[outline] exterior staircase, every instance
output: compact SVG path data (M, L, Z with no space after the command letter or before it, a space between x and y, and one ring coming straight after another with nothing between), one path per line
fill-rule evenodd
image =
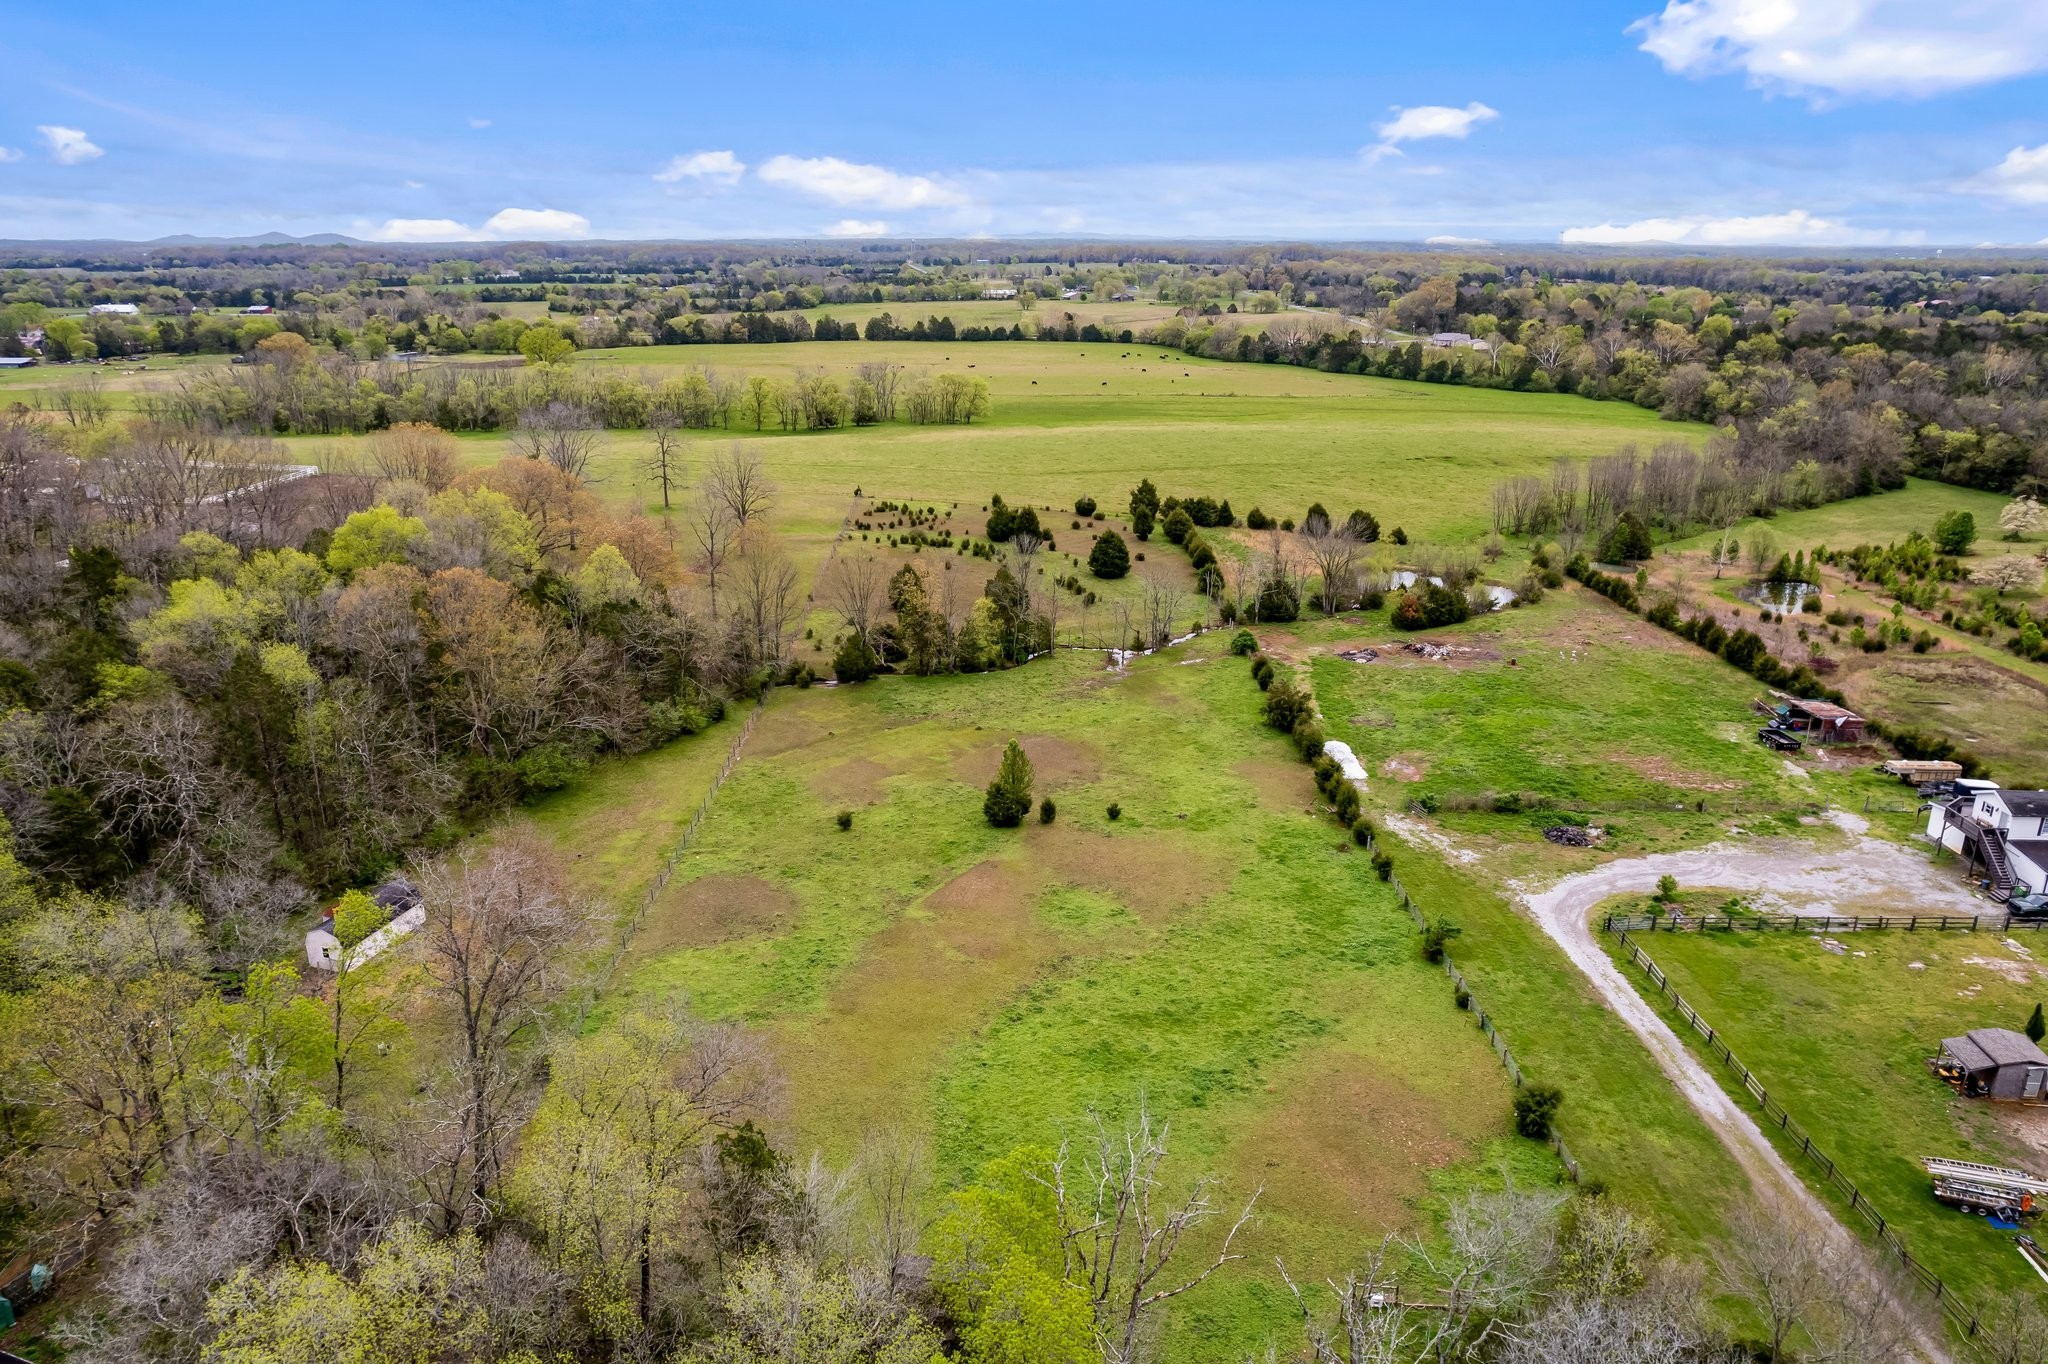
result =
M1977 823L1977 841L1988 876L1992 900L2003 903L2009 899L2016 885L2016 879L2005 849L2003 830Z

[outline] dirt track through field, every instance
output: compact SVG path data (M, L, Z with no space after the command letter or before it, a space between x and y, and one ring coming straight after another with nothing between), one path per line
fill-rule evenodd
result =
M1802 893L1816 897L1815 913L1830 893L1859 897L1890 891L1905 905L1940 911L1982 912L1983 906L1917 852L1867 837L1862 819L1838 812L1834 817L1854 838L1846 848L1824 853L1791 841L1775 840L1746 845L1717 844L1701 849L1617 860L1569 877L1540 892L1517 885L1516 893L1535 920L1589 980L1599 995L1643 1042L1664 1072L1726 1147L1765 1203L1800 1209L1840 1247L1861 1246L1812 1193L1759 1128L1620 971L1601 946L1589 916L1595 906L1614 895L1653 891L1665 873L1686 884L1737 890ZM1918 1330L1920 1345L1935 1359L1947 1358L1934 1331Z

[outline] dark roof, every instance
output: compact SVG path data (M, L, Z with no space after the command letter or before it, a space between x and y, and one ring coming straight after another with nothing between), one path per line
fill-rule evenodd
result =
M421 894L410 880L402 876L395 876L378 887L372 894L372 900L381 907L399 912L412 907L421 901Z
M2021 791L2001 790L1998 794L2012 814L2030 818L2048 818L2048 791L2032 790Z
M2037 866L2048 869L2048 839L2026 839L2024 840L2008 840L2007 847L2020 853Z
M1971 1072L2019 1064L2048 1066L2048 1055L2023 1034L2009 1029L1987 1028L1974 1030L1963 1037L1944 1039L1944 1048Z

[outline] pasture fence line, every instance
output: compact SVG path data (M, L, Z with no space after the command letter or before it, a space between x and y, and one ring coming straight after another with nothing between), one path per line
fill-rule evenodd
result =
M2001 932L2048 929L2048 919L2025 919L2003 912L1979 915L1940 915L1814 916L1773 914L1606 914L1601 929L1609 933L1789 931L1816 934L1880 931Z
M1444 952L1441 963L1445 972L1507 1072L1514 1086L1518 1089L1529 1082L1526 1073L1499 1032L1492 1017L1483 1006L1449 953ZM1547 1143L1556 1154L1574 1183L1583 1183L1581 1165L1560 1134L1553 1128L1547 1136ZM1396 875L1391 872L1386 879L1420 932L1427 931L1427 916ZM1364 847L1369 854L1379 850L1376 832L1369 831Z
M1887 1252L1924 1288L1932 1294L1948 1318L1969 1338L1975 1338L1983 1328L1981 1318L1931 1269L1919 1261L1908 1250L1898 1231L1824 1152L1729 1047L1719 1034L1670 983L1666 974L1624 928L1618 936L1630 959L1653 983L1682 1019L1704 1040L1709 1050L1732 1070L1765 1117L1835 1190L1846 1195L1850 1206L1873 1229Z
M579 1023L586 1018L598 994L607 986L654 903L668 886L683 857L693 843L711 809L713 802L724 782L738 766L743 749L765 707L770 691L765 688L734 738L723 762L682 833L670 849L644 891L612 950L603 969L593 981L579 1010Z

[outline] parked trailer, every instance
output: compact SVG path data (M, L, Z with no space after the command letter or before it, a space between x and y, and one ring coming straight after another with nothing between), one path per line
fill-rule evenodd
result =
M1910 784L1923 785L1954 781L1962 775L1962 766L1954 761L1893 759L1882 764L1880 770Z
M2014 1223L2037 1212L2036 1198L2048 1195L2048 1181L2024 1171L1946 1158L1925 1158L1923 1162L1933 1180L1933 1193L1939 1201L1976 1215L1989 1215Z

